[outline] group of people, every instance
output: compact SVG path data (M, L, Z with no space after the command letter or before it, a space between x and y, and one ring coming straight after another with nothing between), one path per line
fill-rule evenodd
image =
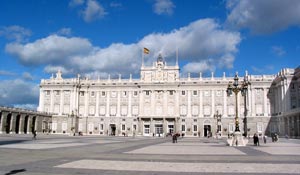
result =
M259 146L260 145L259 142L259 138L257 134L255 133L253 136L253 141L255 146ZM264 142L265 145L267 141L267 137L265 134L262 138Z

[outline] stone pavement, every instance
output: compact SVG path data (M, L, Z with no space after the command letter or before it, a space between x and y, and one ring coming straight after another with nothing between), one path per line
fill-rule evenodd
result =
M300 174L300 140L286 139L281 139L276 143L269 142L260 146L253 146L252 141L245 147L227 147L225 139L189 138L182 138L178 139L178 143L171 143L171 137L166 138L158 137L110 137L88 136L38 135L38 140L32 140L31 135L0 135L0 174L7 175L13 174L22 175L44 175L48 174L53 175L90 174L108 174L112 175L117 174L139 175L158 174Z

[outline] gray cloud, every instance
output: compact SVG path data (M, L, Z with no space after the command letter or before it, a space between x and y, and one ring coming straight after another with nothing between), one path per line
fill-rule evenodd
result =
M150 48L150 54L145 56L145 61L148 66L156 59L160 52L169 64L175 63L175 52L177 47L179 50L179 59L184 60L189 63L182 69L185 72L202 72L214 70L216 68L231 68L234 61L234 55L237 51L237 47L241 40L239 32L233 32L222 29L216 21L212 19L201 19L193 22L186 26L171 31L166 33L153 33L146 36L136 43L127 44L119 43L114 43L105 48L100 48L92 45L87 39L75 37L68 37L53 35L35 41L31 43L23 44L19 44L11 43L6 45L6 52L7 52L17 57L22 64L27 65L46 65L45 72L55 72L59 69L65 74L74 74L81 73L93 76L98 74L103 75L111 74L116 75L120 73L127 74L132 73L138 75L141 63L142 49L144 47Z
M99 3L95 0L88 0L86 4L87 4L86 8L81 12L83 13L81 13L85 22L91 22L100 18L104 17L107 13L101 4Z
M278 46L272 46L271 49L274 54L278 56L281 56L285 54L287 52L282 48L284 47Z
M0 105L5 106L16 106L14 107L21 106L25 106L30 107L28 106L35 107L35 110L38 103L39 91L39 87L37 84L29 83L25 81L18 79L15 80L0 80Z
M16 73L4 70L0 70L0 75L7 76L12 76L16 75Z
M27 38L31 36L31 31L20 26L14 25L12 26L0 27L0 36L2 36L9 40L12 40L18 42L22 42L27 40Z
M227 7L229 10L229 14L227 18L227 23L232 27L240 29L241 28L249 28L253 33L258 34L267 34L278 31L283 30L291 26L300 26L300 0L239 0L241 1L233 0L227 0Z
M160 15L164 14L167 15L171 15L173 14L173 10L175 7L175 6L171 0L156 0L155 4L153 5L153 9L156 14Z

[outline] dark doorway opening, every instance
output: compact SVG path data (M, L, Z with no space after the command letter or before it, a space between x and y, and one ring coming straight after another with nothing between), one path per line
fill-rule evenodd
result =
M28 122L29 116L27 116L29 115L25 116L24 125L24 133L27 134L28 128Z
M8 114L7 116L6 123L5 128L6 126L6 133L9 134L10 133L11 123L11 118L12 114Z
M209 125L204 125L204 137L212 136L211 135L211 126Z
M116 134L116 125L114 124L110 124L110 134L111 136L115 136Z
M20 120L21 116L19 115L16 116L16 120L15 133L18 134L19 134Z
M31 132L34 132L35 131L36 117L33 117L32 119L31 128Z

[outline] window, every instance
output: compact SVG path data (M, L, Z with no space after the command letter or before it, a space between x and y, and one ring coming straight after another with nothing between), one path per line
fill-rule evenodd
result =
M95 92L93 90L91 93L91 97L94 97L95 96Z
M111 93L111 97L116 97L117 95L116 91L112 91Z
M198 95L198 91L193 91L193 95L196 96Z
M104 91L102 91L101 95L103 98L106 94Z
M102 124L100 124L100 130L103 131L104 129L104 125Z
M60 95L60 91L58 90L56 90L55 93L55 95L59 96Z
M150 95L150 91L146 91L146 95L149 96Z
M80 91L80 96L84 96L84 91Z
M187 92L183 91L180 93L184 96L186 93Z
M137 127L135 126L137 125L133 125L133 130L135 131Z
M169 91L169 95L173 95L173 91Z
M193 131L196 132L197 132L197 125L193 125Z
M127 95L127 91L123 91L123 97L126 97Z
M135 97L139 94L138 93L137 91L134 91L134 95Z
M125 124L122 124L122 131L125 131Z
M185 129L185 125L182 125L181 127L181 131L183 131L184 133Z
M49 96L50 95L50 91L48 90L46 90L46 95Z

